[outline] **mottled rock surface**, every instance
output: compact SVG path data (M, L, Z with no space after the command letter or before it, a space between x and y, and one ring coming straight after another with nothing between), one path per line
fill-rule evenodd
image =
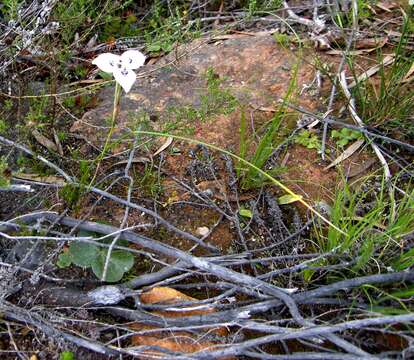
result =
M138 79L131 92L122 96L120 113L117 122L116 136L122 129L132 126L133 121L146 113L150 116L155 128L162 129L161 123L170 115L169 108L190 105L196 107L200 106L200 97L207 92L206 72L210 67L223 81L222 86L228 89L242 103L253 108L264 107L274 107L278 100L283 97L287 90L292 76L292 70L297 62L299 53L285 49L278 44L272 36L249 36L217 42L209 42L204 38L181 47L153 65L144 67L138 75ZM101 100L99 106L87 112L80 121L75 122L72 127L72 131L80 133L93 143L101 145L107 131L108 121L112 112L114 86L103 89L99 96ZM195 136L220 146L226 146L233 142L240 117L236 114L219 115L206 126L194 124L197 130ZM301 90L303 86L312 83L315 71L312 64L315 54L309 52L300 62L297 90ZM300 104L313 110L318 102L306 90L299 98Z

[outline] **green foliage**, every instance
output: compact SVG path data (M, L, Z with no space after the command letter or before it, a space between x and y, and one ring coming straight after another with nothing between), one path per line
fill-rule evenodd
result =
M210 67L206 72L205 76L207 83L207 94L200 96L201 103L200 107L197 111L197 115L201 120L205 120L209 117L215 115L222 114L227 115L233 112L238 104L237 100L231 93L229 89L222 87L224 79L221 79L218 75L214 73L214 69Z
M101 11L106 11L108 12L113 10L112 6L99 6L97 0L65 0L63 1L59 1L54 8L53 15L56 20L61 24L61 30L59 31L59 35L64 45L70 45L74 40L76 33L83 35L83 39L89 40L92 35L91 31L94 23L94 19L99 19L102 15Z
M56 264L59 268L64 268L69 267L72 263L72 257L70 253L66 251L66 252L61 253L58 258Z
M78 185L72 184L65 184L59 191L59 195L65 202L67 206L71 208L75 207L78 203L80 199L81 195L81 189Z
M73 352L69 351L65 351L61 353L59 357L59 360L75 360L75 356L74 356Z
M68 183L59 190L59 194L66 203L67 207L74 208L78 205L82 195L84 194L89 183L91 176L91 167L89 163L84 160L79 160L79 173L78 177L79 181L77 184Z
M25 117L26 122L30 125L40 126L45 124L50 120L48 116L47 111L49 104L49 97L37 97L30 100L30 107L28 112Z
M250 161L257 168L262 169L273 152L276 142L280 143L279 130L283 120L286 120L288 115L286 104L293 95L296 88L296 83L300 61L300 55L297 62L293 66L291 79L287 91L283 98L283 101L278 110L274 115L264 133L261 137L260 140ZM263 176L259 174L257 170L250 166L243 174L242 187L246 189L261 186L264 182ZM243 137L241 141L244 148L248 146L244 144L246 136L241 133L245 133L246 129L241 128L240 132ZM246 128L245 119L241 118L241 126ZM280 171L280 169L272 169L273 173Z
M249 209L244 208L240 208L239 211L239 215L246 218L252 218L253 216L253 214L251 210Z
M10 185L10 181L8 177L4 175L5 172L8 168L8 164L5 157L0 157L0 187L5 188L3 187L7 187Z
M347 234L347 237L331 226L326 233L321 230L318 234L320 247L327 252L337 249L337 251L348 254L357 261L353 268L354 271L362 271L373 259L376 266L381 263L385 266L391 266L395 269L404 269L414 264L414 251L409 250L396 257L390 256L394 247L394 252L398 250L395 245L412 231L414 224L414 191L409 192L396 202L387 196L388 190L383 182L380 188L372 188L368 191L351 190L348 185L336 193L336 197L330 211L330 219L333 224Z
M67 139L67 133L64 131L59 131L57 132L57 136L59 140L59 141L63 142L64 141Z
M123 250L113 250L109 259L106 277L106 279L102 279L106 259L108 255L108 250L92 243L72 241L67 250L58 256L57 266L64 268L73 264L83 268L91 268L95 275L100 279L109 282L117 282L123 277L124 273L130 270L134 263L134 257L130 252ZM80 231L79 236L95 238L96 234L85 231ZM113 240L108 240L103 243L109 243Z
M322 145L320 140L319 139L316 134L308 130L302 130L294 139L295 143L297 143L302 145L309 149L315 149L319 151L320 150Z
M282 0L246 0L243 5L248 11L248 16L252 16L261 12L266 11L276 10L280 8L282 4Z
M13 108L13 101L10 99L6 99L3 104L3 107L5 111L11 111Z
M167 7L164 1L156 0L152 6L150 19L145 23L144 30L144 35L146 46L148 52L157 54L161 52L168 52L172 50L174 45L186 41L193 39L199 36L200 34L198 30L198 22L188 22L187 18L188 8L188 4L171 2Z
M133 255L129 252L122 250L113 250L109 260L107 272L105 281L110 282L116 282L121 280L122 276L131 269L134 263L134 259ZM107 257L107 251L99 251L97 258L93 261L91 266L93 271L96 276L102 280L105 262Z
M357 110L366 123L391 130L396 133L402 138L410 139L414 134L414 125L412 119L412 115L414 112L414 89L409 82L405 81L406 77L414 62L414 54L409 47L409 43L413 33L412 27L414 23L412 19L406 17L401 31L402 35L394 51L394 61L392 65L386 67L381 66L379 73L380 81L379 85L369 81L359 82L352 90L354 96L356 100ZM385 56L380 51L378 54L378 63L382 64ZM348 60L353 69L352 57Z
M198 117L197 109L190 105L185 106L173 107L167 108L168 120L163 125L163 131L170 133L176 133L192 135L194 132L194 127L192 124Z
M6 120L0 119L0 134L4 134L7 131L8 127L7 123L4 121Z
M243 159L245 159L247 154L248 146L247 122L246 120L245 109L241 108L240 126L239 131L240 138L239 143L239 157ZM240 161L239 160L237 168L236 169L237 177L241 176L242 165Z
M154 166L154 164L145 164L144 172L140 171L138 173L134 174L138 180L137 180L140 185L140 189L142 193L152 198L156 198L161 193L162 189L161 182L160 184L159 174L157 170Z
M108 14L105 18L105 24L103 27L102 34L101 36L102 40L109 40L120 36L129 37L135 36L139 34L140 30L137 25L137 17L132 14L126 16L122 16L112 15Z
M393 262L392 266L394 270L399 271L404 270L414 265L414 248L411 248L405 252L400 256Z
M396 298L403 299L410 298L414 296L414 285L410 286L405 289L399 290L394 292L390 294L391 296Z
M357 131L345 128L340 129L342 130L332 130L331 135L332 138L336 139L336 144L341 147L347 146L346 145L350 142L352 142L356 140L363 139L363 134Z
M352 8L347 11L343 11L338 8L335 15L337 15L333 19L339 27L344 28L351 27L353 22L353 8L350 6ZM366 19L372 16L371 9L372 4L376 1L366 0L357 0L358 14L357 13L358 19Z
M19 10L20 5L25 2L22 0L2 0L2 3L0 7L0 14L3 15L6 20L9 20L16 19L18 10Z
M284 112L280 111L275 114L270 123L270 126L262 137L251 160L252 163L259 168L263 168L265 164L272 152L274 147L274 140L284 116ZM250 188L260 186L263 182L262 178L255 169L249 168L246 173L243 179L242 186L245 188Z
M249 0L248 8L249 12L249 15L254 15L254 14L257 10L257 5L258 7L257 0Z
M212 117L219 114L227 115L233 112L239 104L237 98L232 95L230 90L224 87L223 86L224 79L215 74L213 68L209 68L205 74L206 84L207 82L206 91L207 92L200 95L200 104L197 108L191 105L187 105L167 108L167 112L169 120L163 124L165 132L178 132L181 134L193 134L194 130L193 123L197 120L206 121Z
M290 204L296 202L301 199L303 198L301 197L303 196L299 195L285 194L287 195L283 195L278 198L278 204L283 205Z
M278 44L284 48L288 48L286 47L290 45L291 39L289 35L281 33L276 33L272 35L274 36L273 37Z

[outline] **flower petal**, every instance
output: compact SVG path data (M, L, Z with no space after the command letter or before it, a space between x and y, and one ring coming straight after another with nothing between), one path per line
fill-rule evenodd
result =
M102 54L101 54L92 61L92 64L96 65L101 70L108 73L113 73L115 68L115 65L121 60L120 56L110 53L104 53Z
M124 66L130 69L136 69L144 65L145 60L146 58L144 54L137 50L126 50L121 56L123 66Z
M114 68L113 74L115 79L121 86L125 91L127 93L129 92L133 85L136 79L136 75L134 71L125 67L124 67L120 69L118 68Z

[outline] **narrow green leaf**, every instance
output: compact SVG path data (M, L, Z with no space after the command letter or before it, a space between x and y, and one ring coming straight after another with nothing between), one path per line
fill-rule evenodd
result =
M278 203L281 205L289 204L300 200L302 199L302 196L300 195L295 195L287 194L278 198Z

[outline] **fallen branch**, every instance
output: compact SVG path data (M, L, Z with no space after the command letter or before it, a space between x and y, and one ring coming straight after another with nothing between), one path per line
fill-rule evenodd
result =
M356 107L355 100L352 96L348 88L346 79L345 75L345 71L342 71L340 75L340 80L339 82L343 91L345 95L348 100L348 108L354 121L362 128L366 127L365 126L364 122L359 116L356 111ZM385 159L377 145L368 138L369 142L371 146L378 158L383 167L384 171L385 180L388 182L391 178L391 173L388 164Z

